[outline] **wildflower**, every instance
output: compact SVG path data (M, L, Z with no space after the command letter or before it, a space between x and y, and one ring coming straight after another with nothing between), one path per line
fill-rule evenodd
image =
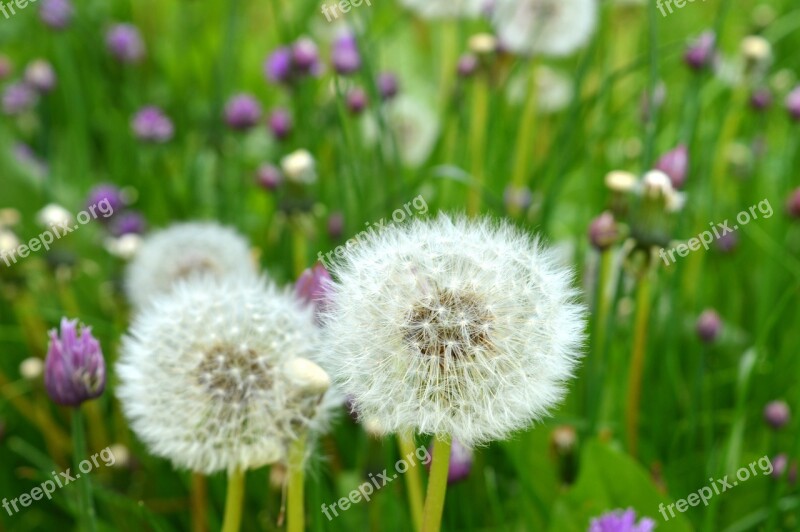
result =
M655 528L655 523L652 519L643 517L637 524L636 519L636 513L632 508L625 510L616 510L605 514L592 520L589 527L589 532L652 532Z
M234 96L229 99L225 107L225 121L228 126L235 130L246 130L251 128L258 123L261 117L262 110L260 105L256 99L251 95L242 93Z
M79 333L77 320L70 320L63 318L61 322L60 333L57 329L50 332L50 342L45 363L45 387L52 400L60 405L76 407L85 401L99 397L104 392L106 381L104 359L99 342L93 337L90 328L81 328Z
M139 110L133 118L131 125L133 131L137 138L143 141L158 143L163 143L168 141L173 137L174 131L174 127L172 121L164 114L162 110L154 106L148 106Z
M790 422L790 409L788 404L784 401L772 401L765 406L764 413L764 419L773 429L777 430L782 428Z
M270 114L268 121L269 128L273 135L279 140L283 140L291 134L293 125L291 116L288 110L281 108L275 108Z
M344 229L344 214L340 212L336 212L331 214L328 218L327 225L327 231L330 238L334 240L338 240L342 236Z
M505 437L543 417L559 402L577 363L582 336L584 309L574 301L576 293L570 286L571 273L557 266L553 253L513 226L484 219L475 221L441 215L435 220L417 220L401 226L392 226L345 251L332 272L337 281L329 286L329 309L324 315L333 373L365 419L378 419L388 432L450 435L467 447Z
M37 100L36 94L32 88L26 83L19 82L8 85L5 89L2 96L2 106L4 114L9 115L18 115L27 111L33 107Z
M308 151L302 149L294 152L284 157L281 161L281 165L283 173L290 182L301 184L313 184L317 178L314 159Z
M85 202L87 209L105 202L110 207L111 211L116 212L120 211L124 208L126 203L121 190L115 185L104 183L97 186L91 189Z
M147 224L145 218L141 213L134 211L126 211L115 216L109 228L111 234L116 237L120 237L131 234L140 235L146 231Z
M347 109L353 114L360 114L367 107L368 99L366 92L361 87L355 87L348 92L346 99Z
M257 171L257 181L259 185L268 190L271 191L277 190L283 182L283 177L279 169L275 166L268 163L260 165Z
M790 217L796 219L800 218L800 188L796 188L790 195L787 201L786 208L788 213Z
M31 381L37 380L42 376L44 369L44 361L38 357L28 357L20 363L19 370L21 376L25 379Z
M790 92L786 99L786 107L791 117L795 121L800 121L800 85Z
M795 484L797 480L798 466L797 461L793 460L790 465L788 456L784 453L780 453L771 460L773 466L773 470L771 474L774 479L781 479L785 474L791 486Z
M139 62L144 57L145 51L145 46L138 28L131 24L115 24L106 32L106 45L109 51L115 58L121 62L130 64Z
M45 60L37 59L28 64L25 70L24 78L27 85L41 93L46 93L52 91L56 85L56 75L51 64Z
M378 77L377 82L378 92L383 100L388 100L393 98L399 93L399 82L397 76L390 72L383 72Z
M126 271L125 285L128 296L134 306L140 308L156 295L169 291L177 281L196 276L252 278L257 275L252 261L248 241L232 229L209 222L191 222L177 224L153 234L145 239L135 258Z
M685 183L689 166L688 149L686 145L682 144L663 155L656 163L655 168L665 173L669 178L674 189L681 189Z
M470 53L461 56L458 61L457 70L459 77L466 78L472 76L478 68L479 64L478 57Z
M320 66L320 61L318 48L315 42L311 39L307 37L302 37L293 43L291 50L291 55L292 65L301 72L307 74L314 74L318 73Z
M39 11L39 16L43 23L52 29L58 30L65 29L70 23L74 14L74 8L72 4L69 0L42 0Z
M771 106L773 100L771 91L766 87L762 87L753 91L750 98L750 104L753 109L757 111L763 111L767 109Z
M177 467L208 474L220 471L245 470L287 460L288 449L301 433L320 430L327 423L329 410L325 401L320 402L330 378L312 360L318 356L320 345L310 310L292 296L257 278L229 277L223 279L197 278L180 282L171 293L160 296L137 318L123 341L120 360L116 366L120 381L117 394L133 429L154 455L169 459Z
M519 54L528 55L567 56L587 43L594 32L597 16L597 2L593 0L495 0L492 12L492 21L497 34L505 49Z
M264 73L268 80L274 83L284 83L289 81L292 73L292 50L288 47L281 47L271 53L265 62L264 67Z
M296 283L295 288L295 293L299 299L313 306L317 315L321 314L327 307L327 298L328 286L331 281L330 275L326 269L322 264L317 264L311 268L305 270Z
M684 56L684 60L689 67L696 71L704 69L711 65L715 56L716 36L714 32L710 30L701 34L687 49Z
M36 218L39 224L46 228L64 227L72 225L74 221L71 213L63 207L57 204L52 203L47 205L38 212Z
M337 73L344 75L352 74L360 69L361 65L361 58L356 40L354 35L350 33L343 33L334 42L331 54L331 61Z
M611 212L606 211L592 221L589 227L588 233L590 242L594 248L600 251L604 251L612 246L617 240L619 235L617 225Z
M708 343L714 342L718 336L722 328L722 321L717 312L712 309L707 309L700 315L697 321L696 327L698 335L703 342Z

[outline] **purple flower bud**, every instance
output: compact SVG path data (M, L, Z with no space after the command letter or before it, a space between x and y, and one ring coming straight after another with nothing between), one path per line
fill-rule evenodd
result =
M343 213L339 212L335 212L330 215L327 222L327 229L328 235L331 239L336 240L340 239L343 234L344 230L344 217Z
M289 136L292 131L292 120L288 110L281 108L277 108L272 111L269 117L268 122L269 129L278 140L283 140Z
M307 37L302 37L293 44L291 49L292 53L291 57L293 65L301 72L309 74L315 74L319 68L319 53L318 48L314 41Z
M260 186L270 191L276 190L283 183L283 177L279 169L274 164L265 163L260 166L257 171L257 181Z
M607 210L591 222L589 227L588 234L590 242L594 248L600 251L604 251L611 247L617 241L618 235L618 229L612 213Z
M20 82L8 85L3 93L2 102L3 112L8 115L18 115L30 109L36 102L37 99L35 91L25 83Z
M688 149L686 145L682 144L668 152L661 157L655 165L655 169L662 171L669 177L673 187L676 189L682 188L686 180L689 164Z
M105 364L99 342L92 336L90 328L83 328L78 333L78 321L62 318L60 334L57 330L50 331L50 342L45 363L45 387L52 400L60 405L77 407L84 401L99 397L105 389Z
M136 211L125 211L114 217L109 229L113 237L120 237L131 234L141 235L145 233L147 226L146 220L142 214Z
M766 87L761 87L761 88L754 90L751 95L750 102L752 108L757 111L763 111L770 107L772 103L772 92Z
M342 75L346 75L351 74L359 70L361 66L361 58L359 53L355 36L349 33L344 33L334 41L331 57L332 63L336 72Z
M115 58L124 63L137 63L144 57L145 49L143 40L139 31L136 27L131 24L118 24L111 27L106 34L106 44L110 52Z
M504 192L504 201L505 205L508 210L526 211L530 206L532 202L532 194L530 190L526 188L517 188L512 185L508 185Z
M790 409L788 404L784 401L777 400L769 403L765 406L764 413L764 419L773 429L777 430L782 428L790 422Z
M265 62L264 67L264 72L267 79L274 83L285 83L290 80L292 72L292 50L288 47L281 47L271 53Z
M786 472L788 466L789 470L787 477L788 480L791 485L795 484L797 480L797 463L795 460L789 467L789 460L787 454L782 453L775 456L771 461L773 469L771 476L776 479L781 479Z
M366 93L361 87L355 87L348 92L346 99L347 107L352 114L360 114L368 106L368 98Z
M800 219L800 188L796 188L790 195L787 201L787 212L789 216L795 219Z
M716 242L716 247L723 253L730 253L734 251L738 246L739 239L735 232L729 232L719 237Z
M689 47L686 51L684 57L685 61L689 67L697 71L701 70L709 66L712 62L714 58L716 41L716 36L714 32L709 30L701 34Z
M697 333L701 340L706 343L711 343L716 340L722 328L722 322L717 312L711 309L707 309L701 313L697 321L696 327Z
M39 15L44 24L52 29L59 30L66 28L71 22L74 12L74 8L69 0L42 0L39 11Z
M225 107L225 121L230 128L241 131L249 129L256 125L260 119L262 114L262 110L258 101L253 96L243 93L234 96L229 99Z
M11 61L8 57L4 55L0 55L0 81L4 80L12 74L13 70L13 65Z
M473 461L473 451L462 444L457 440L453 439L451 445L450 456L450 460L448 472L448 484L454 484L467 478L470 474ZM432 460L425 464L429 471L434 458L432 445L428 450Z
M104 201L109 205L112 212L117 212L122 210L125 206L125 202L123 198L122 193L117 186L110 184L101 184L91 189L87 197L86 203L87 209L97 205Z
M790 92L786 99L786 106L789 113L793 120L800 121L800 85Z
M652 532L655 528L655 521L649 518L643 517L637 524L635 511L631 508L624 510L615 510L604 514L599 517L592 519L589 526L588 532Z
M296 283L295 288L295 292L298 298L306 303L313 305L317 317L325 310L328 303L329 284L331 280L330 274L322 264L316 263L312 268L305 270Z
M466 54L461 56L458 62L457 71L459 76L465 78L472 76L476 72L479 63L478 59L475 55L471 54Z
M171 121L158 107L152 106L147 106L138 111L132 121L132 128L137 138L144 141L159 143L163 143L169 141L172 137L174 132L174 128Z
M380 95L383 100L388 100L393 98L399 93L399 82L397 76L389 72L384 72L379 75L377 82L378 90Z
M26 84L41 93L47 93L54 89L56 85L56 75L51 64L43 59L38 59L28 64L25 70L24 79Z

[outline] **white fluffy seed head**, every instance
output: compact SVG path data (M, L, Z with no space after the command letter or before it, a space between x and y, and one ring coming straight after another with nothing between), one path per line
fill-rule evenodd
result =
M571 287L572 273L558 265L556 258L535 239L508 224L485 219L474 221L442 215L433 220L417 220L406 226L388 228L363 245L351 248L333 270L335 281L330 290L330 305L323 317L326 327L326 348L332 352L332 372L364 421L378 420L385 432L416 432L452 436L469 447L508 436L546 415L563 397L567 380L572 377L583 339L584 311Z
M287 377L287 366L291 367L299 357L308 360L318 359L319 337L311 309L296 300L292 294L280 291L263 280L247 278L216 279L207 277L180 281L169 294L156 297L148 307L140 312L124 340L117 370L120 381L117 394L133 429L154 455L170 459L176 467L208 474L221 470L248 469L286 460L288 446L303 432L323 430L328 420L328 402L308 386L299 387Z
M597 16L597 0L495 0L492 12L493 24L502 44L509 50L516 53L527 55L563 56L568 55L587 43L595 29Z
M174 284L183 279L199 276L256 278L257 274L247 240L234 230L212 222L191 222L173 225L146 238L138 249L126 272L125 286L128 297L134 307L141 308L155 296L169 291Z

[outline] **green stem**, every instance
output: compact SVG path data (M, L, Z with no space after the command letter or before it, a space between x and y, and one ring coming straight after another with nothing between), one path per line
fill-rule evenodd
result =
M473 92L473 113L470 134L471 163L473 182L468 192L467 205L467 214L474 217L478 215L485 181L486 145L486 132L488 119L489 97L488 79L483 75L478 75L474 81Z
M517 138L517 142L515 148L515 160L512 177L512 183L514 188L518 189L524 187L526 183L526 176L528 168L529 156L532 144L532 138L536 117L536 113L538 101L538 89L536 71L539 62L533 59L530 63L530 72L529 89L522 116L522 120Z
M304 470L303 465L306 446L306 436L303 436L294 442L290 451L289 460L289 472L287 509L287 532L304 532L305 528L304 499Z
M629 377L628 395L626 417L626 422L628 449L631 456L636 457L638 450L638 428L640 401L647 333L650 312L651 274L649 271L639 280L636 304L637 313L635 326L633 352Z
M199 473L192 473L191 480L191 505L192 527L192 532L207 532L207 506L208 502L207 495L207 486L206 477Z
M416 461L410 461L411 465L407 473L405 474L406 486L415 531L418 532L422 530L423 513L424 504L423 499L422 483L417 463ZM403 458L415 455L415 450L414 443L412 435L398 435L398 445Z
M599 388L603 381L603 368L607 366L605 359L608 319L611 303L611 285L613 281L613 265L614 255L611 250L603 250L600 256L600 266L598 277L596 295L597 314L594 326L594 339L592 353L589 368L589 397L586 398L590 414L590 432L593 432L597 424L597 418L603 415L604 409L604 394L599 393Z
M451 439L449 435L440 439L436 437L433 447L433 456L424 511L422 532L440 532L446 493L451 449Z
M237 469L229 472L228 485L223 523L222 532L238 532L241 526L243 505L245 486L245 472Z
M79 480L80 485L79 492L80 529L90 532L96 531L96 514L93 502L91 482L89 478L84 478L82 482ZM82 411L79 406L73 409L72 422L73 452L73 465L76 471L76 478L78 478L80 469L79 465L86 455L86 450L85 431Z

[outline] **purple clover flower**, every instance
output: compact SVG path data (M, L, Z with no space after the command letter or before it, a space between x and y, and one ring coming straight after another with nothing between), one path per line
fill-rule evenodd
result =
M378 76L377 85L379 94L383 100L388 100L393 98L399 93L399 82L397 76L390 72L383 72Z
M292 74L292 67L293 63L292 56L292 49L288 47L281 47L271 53L265 62L264 67L265 75L270 82L277 83L285 83L289 82Z
M702 312L697 321L696 326L697 333L701 340L706 343L711 343L715 341L721 332L722 326L722 321L717 312L712 309L707 309Z
M283 140L291 134L293 125L291 116L288 110L281 108L277 108L272 111L268 119L268 127L275 137L279 140Z
M78 321L62 318L60 332L56 330L50 331L50 342L45 363L45 387L52 400L60 405L77 407L85 401L99 397L104 392L106 381L104 359L99 342L92 336L90 328L83 328L78 333Z
M360 87L355 87L349 91L346 97L346 104L349 111L353 114L357 115L363 112L368 104L368 97L365 91Z
M39 11L40 18L45 25L55 30L61 30L66 28L70 23L73 17L74 12L74 8L72 4L69 0L42 0Z
M777 400L769 403L765 406L764 413L764 419L773 429L778 430L784 427L789 423L791 416L789 405L784 401Z
M342 75L346 75L351 74L359 70L361 66L361 58L354 35L350 33L342 33L334 42L331 54L331 60L336 72Z
M262 108L258 101L250 94L242 93L230 98L225 107L225 120L228 126L235 130L241 131L249 129L256 125L260 119L262 114Z
M688 48L685 53L684 58L687 65L694 70L698 71L706 68L712 64L715 55L716 37L715 33L709 30L701 34Z
M51 64L47 60L37 59L28 64L24 73L24 79L26 84L30 87L41 93L46 93L51 91L55 88L57 80L55 72Z
M114 217L109 229L110 233L115 237L120 237L131 234L141 235L145 233L147 226L146 220L142 214L136 211L125 211Z
M145 51L144 43L138 28L131 24L123 23L112 26L108 31L106 35L106 44L109 51L115 58L121 62L130 64L139 62L144 57Z
M17 82L7 86L2 96L2 106L4 114L9 115L18 115L30 109L37 102L37 96L34 90L28 84L21 82Z
M121 190L116 186L112 184L108 184L104 183L96 186L89 191L86 202L87 207L95 206L104 201L109 205L112 212L117 212L122 210L125 206L125 202Z
M792 119L796 121L800 121L800 85L790 92L786 99L786 107Z
M682 144L663 155L656 163L655 169L662 171L669 177L673 187L676 189L682 188L685 183L687 176L689 164L689 155L687 146Z
M311 268L304 271L296 282L295 288L295 292L298 298L308 304L313 305L317 321L322 312L327 308L328 302L329 283L331 283L331 276L325 267L322 264L318 263Z
M624 510L615 510L604 514L599 517L592 520L589 527L588 532L652 532L655 527L655 521L649 518L643 517L637 524L635 511L631 508Z
M264 163L258 169L256 175L256 179L259 185L265 189L271 191L277 190L283 182L283 177L280 170L274 165L269 163Z
M172 122L158 107L152 106L146 106L136 113L132 121L132 129L137 138L144 141L158 143L163 143L169 141L172 137L174 133L174 127Z

